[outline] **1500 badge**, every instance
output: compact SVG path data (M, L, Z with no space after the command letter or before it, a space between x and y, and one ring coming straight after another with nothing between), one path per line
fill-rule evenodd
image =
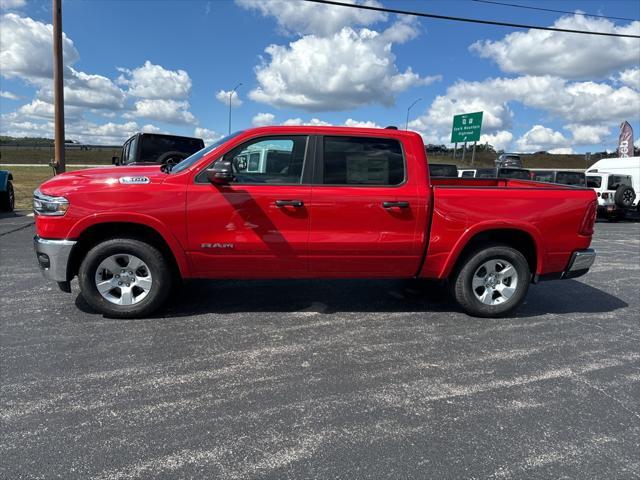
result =
M150 181L148 177L142 176L127 176L123 177L119 177L119 183L124 184L146 184L150 183Z

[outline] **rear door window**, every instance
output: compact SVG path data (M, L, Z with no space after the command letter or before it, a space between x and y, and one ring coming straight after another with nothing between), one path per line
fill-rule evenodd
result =
M401 146L398 140L393 139L358 137L337 136L333 137L328 136L323 138L323 156L322 183L333 185L385 185L390 186L402 184L405 178L405 164Z
M557 172L556 177L556 183L565 185L576 186L585 186L585 176L583 173L575 172Z

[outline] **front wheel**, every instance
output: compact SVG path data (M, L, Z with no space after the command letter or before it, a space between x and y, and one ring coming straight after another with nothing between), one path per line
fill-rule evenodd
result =
M531 274L527 260L519 250L503 245L499 245L477 250L469 255L462 267L457 270L452 279L453 294L456 300L466 313L479 317L497 317L505 315L515 309L524 299L528 290Z
M7 191L3 192L0 198L0 210L8 212L12 212L15 207L15 194L12 182L8 180L7 185Z
M109 317L122 318L130 318L147 316L161 307L167 298L172 284L171 270L162 253L150 244L134 239L121 238L107 240L97 245L90 250L81 264L78 275L82 296L93 309Z

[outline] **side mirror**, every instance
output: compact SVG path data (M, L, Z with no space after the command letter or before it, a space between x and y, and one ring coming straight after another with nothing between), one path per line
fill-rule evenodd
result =
M118 164L119 166L119 157L117 156L112 156L112 164L117 166Z
M227 184L231 182L234 178L232 166L231 161L225 160L220 160L215 162L212 168L207 171L207 177L210 182L214 184Z

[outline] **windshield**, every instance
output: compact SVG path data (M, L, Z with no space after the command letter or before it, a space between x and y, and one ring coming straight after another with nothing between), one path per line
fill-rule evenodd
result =
M189 168L209 153L213 151L233 138L244 132L242 131L238 131L229 135L218 140L207 147L204 148L193 154L174 166L170 171L172 173L177 173Z

